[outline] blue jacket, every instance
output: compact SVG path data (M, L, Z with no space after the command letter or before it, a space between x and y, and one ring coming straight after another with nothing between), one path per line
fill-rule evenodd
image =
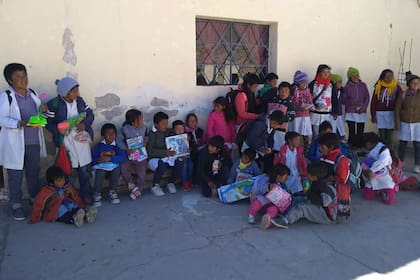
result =
M311 162L315 162L319 161L322 155L321 151L320 150L320 146L318 142L319 138L319 134L317 137L313 139L308 150L307 155L307 159ZM340 149L341 153L342 153L348 149L348 148L347 144L343 143L340 143Z
M262 206L264 206L269 203L271 203L265 196L269 191L269 186L270 184L268 175L262 175L258 177L257 178L251 190L251 194L257 198L255 199L258 199ZM289 191L286 186L285 184L280 184L280 185L284 190Z
M230 184L236 181L236 176L237 178L238 173L243 173L251 175L252 177L257 176L261 174L261 171L258 165L255 161L252 161L250 165L243 169L242 170L240 169L239 168L240 159L237 159L232 166L230 174L228 181L228 184Z
M120 164L126 161L127 157L125 152L116 145L111 144L107 144L102 141L96 145L92 151L92 165L96 165L97 164L102 152L113 151L115 151L116 154L113 156L111 156L111 162L113 163Z
M255 120L251 123L247 129L245 143L251 148L256 150L260 150L262 148L267 147L267 140L269 136L267 129L266 121L262 118L260 118Z
M56 146L59 147L61 143L60 140L61 135L57 128L57 124L66 120L67 120L67 106L65 102L62 97L58 96L49 101L47 104L48 108L47 117L47 123L46 127L53 135L53 140ZM76 100L78 112L79 114L85 112L87 117L81 122L85 125L86 130L90 135L93 141L94 138L93 133L92 124L94 120L94 115L91 109L79 95Z

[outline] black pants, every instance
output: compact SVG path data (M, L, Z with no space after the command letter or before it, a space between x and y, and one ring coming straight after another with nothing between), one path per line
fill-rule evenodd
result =
M379 134L384 144L389 145L387 146L392 147L392 135L394 130L392 129L379 129Z
M211 175L210 178L213 183L218 187L219 187L226 184L229 177L230 172L230 168L226 166L222 167L216 175ZM207 197L211 197L212 195L212 191L211 189L205 181L202 181L201 184L202 192L203 196Z
M420 165L420 142L413 141L414 151L414 159L415 165ZM408 141L400 141L399 144L398 155L401 161L404 161L405 157L405 153Z
M363 147L363 136L365 123L358 123L351 121L346 121L348 126L349 132L349 134L348 143L353 146L358 147Z
M80 208L75 208L70 211L67 212L62 216L56 219L58 220L55 221L68 224L74 224L74 220L73 217L77 212Z

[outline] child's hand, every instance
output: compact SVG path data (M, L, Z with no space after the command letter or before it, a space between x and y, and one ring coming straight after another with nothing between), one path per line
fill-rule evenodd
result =
M77 131L77 132L81 132L85 130L85 124L83 123L79 123L76 125Z
M269 188L270 191L274 189L276 186L276 184L270 184L268 188Z
M48 111L48 107L47 104L43 104L42 103L41 108L42 113L44 113Z
M171 150L167 150L167 156L171 157L176 155L176 151Z
M101 153L101 157L108 156L114 156L115 155L115 151L105 151Z
M111 160L112 159L108 156L101 156L98 161L100 163L110 162Z

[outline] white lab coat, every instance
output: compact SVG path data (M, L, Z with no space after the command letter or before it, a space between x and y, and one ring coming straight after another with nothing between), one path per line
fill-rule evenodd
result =
M22 170L24 165L25 144L24 139L24 128L17 128L19 122L21 118L19 107L15 97L14 91L10 88L12 100L10 106L8 96L5 92L0 93L0 124L1 128L0 135L0 165L8 169L18 170ZM39 138L41 157L46 157L46 150L45 141L42 128L39 131ZM28 92L39 108L41 102L39 98L31 92Z

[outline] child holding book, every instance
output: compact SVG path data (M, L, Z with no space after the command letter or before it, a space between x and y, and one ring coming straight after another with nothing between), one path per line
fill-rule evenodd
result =
M238 175L246 177L245 179L248 179L257 176L261 174L261 171L258 165L255 161L256 153L254 149L248 148L243 152L241 157L233 163L230 174L228 182L230 184L236 181L238 181Z

